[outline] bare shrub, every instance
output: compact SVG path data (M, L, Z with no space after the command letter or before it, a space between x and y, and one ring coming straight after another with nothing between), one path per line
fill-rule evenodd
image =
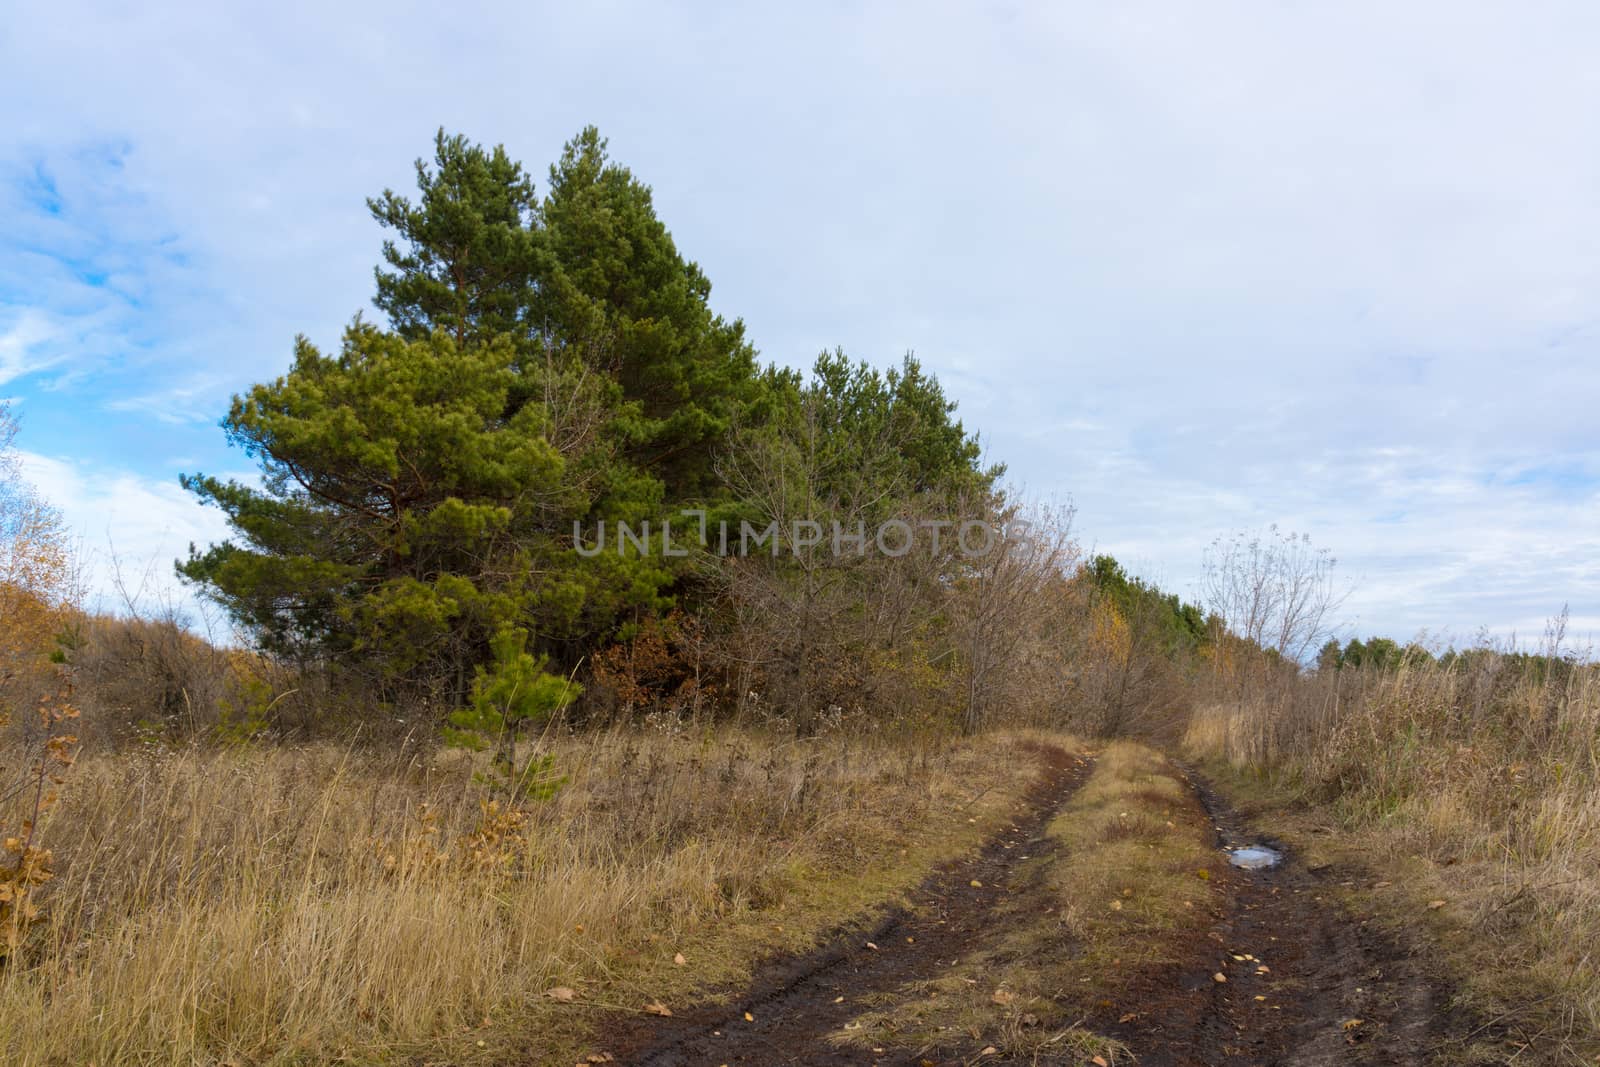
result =
M1233 635L1262 649L1271 649L1292 662L1301 663L1328 637L1334 615L1347 593L1336 584L1333 574L1337 561L1327 549L1314 548L1308 535L1281 532L1275 524L1262 533L1239 533L1215 539L1205 556L1202 583L1206 608L1221 618Z

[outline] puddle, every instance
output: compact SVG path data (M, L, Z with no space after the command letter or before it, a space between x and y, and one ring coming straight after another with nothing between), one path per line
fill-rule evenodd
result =
M1262 846L1249 846L1228 850L1228 859L1232 865L1246 869L1260 869L1272 867L1280 862L1281 854L1276 850Z

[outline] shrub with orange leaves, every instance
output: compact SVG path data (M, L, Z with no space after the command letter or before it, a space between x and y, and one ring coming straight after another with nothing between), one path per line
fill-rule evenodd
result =
M20 722L28 756L14 778L0 778L0 800L21 799L23 813L17 830L0 825L0 958L15 953L29 924L39 917L39 889L52 878L51 853L40 842L40 820L57 802L57 790L75 757L77 738L65 728L79 713L74 705L70 656L75 637L68 628L67 591L70 573L66 531L60 517L22 481L10 446L16 424L0 405L0 730L14 725L16 708L37 700L36 714Z
M700 620L675 611L663 619L651 616L630 628L631 634L594 655L585 704L592 717L622 721L651 716L675 721L693 715L716 702L717 688L708 677L705 625Z

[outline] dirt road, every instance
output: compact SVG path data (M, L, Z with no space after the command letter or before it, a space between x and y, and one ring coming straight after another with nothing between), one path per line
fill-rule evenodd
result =
M1090 1026L1124 1041L1145 1066L1253 1064L1305 1067L1327 1064L1427 1064L1473 1030L1469 1020L1452 1012L1448 990L1407 948L1379 930L1371 916L1347 913L1334 899L1334 888L1371 875L1333 870L1310 871L1285 849L1285 862L1271 870L1228 870L1223 879L1223 906L1188 964L1139 976L1145 1006L1134 1020L1090 1018ZM1213 821L1219 848L1261 843L1283 848L1279 842L1253 834L1205 780L1191 774L1185 778Z
M1148 1067L1214 1065L1424 1064L1474 1028L1450 1010L1448 991L1401 945L1365 916L1348 914L1334 899L1334 888L1358 874L1309 870L1290 853L1276 869L1237 871L1220 862L1221 847L1257 840L1207 783L1184 771L1175 775L1188 787L1193 819L1207 818L1215 829L1219 860L1201 923L1186 930L1167 963L1116 977L1116 995L1082 1005L1078 1031L1113 1039L1123 1045L1007 1041L1005 1035L943 1026L939 1038L865 1045L841 1041L864 1015L969 966L1022 915L1053 911L1050 885L1039 872L1053 863L1091 863L1095 857L1069 855L1045 827L1093 771L1093 762L1052 747L1040 750L1044 771L1014 823L972 856L932 872L904 907L891 910L870 926L845 930L809 955L769 960L747 990L669 1019L620 1020L607 1045L617 1063L654 1067L741 1065L1061 1064L1133 1059ZM1068 1003L1079 991L1061 988L1051 999Z

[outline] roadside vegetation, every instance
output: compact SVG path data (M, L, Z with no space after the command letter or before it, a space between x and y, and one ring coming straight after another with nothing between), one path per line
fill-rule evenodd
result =
M1600 964L1591 950L1600 921L1600 671L1562 649L1559 621L1538 654L1487 647L1436 657L1417 647L1344 666L1329 657L1316 673L1197 710L1188 729L1188 749L1209 759L1233 796L1262 812L1318 861L1370 874L1360 880L1360 901L1397 926L1421 928L1439 947L1466 1002L1483 1018L1500 1020L1552 1057L1593 1057L1600 1028Z
M234 398L224 432L261 471L251 484L186 474L183 485L231 523L228 542L195 547L176 572L217 616L210 625L132 592L114 615L86 611L67 530L16 464L14 413L0 404L0 1057L9 1063L567 1062L602 1054L608 1018L657 1015L740 986L765 954L802 951L913 890L930 869L1004 835L1038 771L1040 746L1098 752L1093 777L1056 816L998 904L1004 935L934 979L864 1008L842 1046L943 1049L953 1034L1016 1056L1126 1059L1112 1031L1139 1015L1138 991L1178 961L1220 895L1211 825L1172 757L1195 763L1308 855L1353 871L1351 905L1438 940L1434 952L1480 1017L1523 1033L1525 1061L1600 1052L1600 968L1588 947L1600 932L1600 669L1554 625L1541 648L1428 649L1384 639L1334 642L1341 596L1331 555L1277 528L1216 541L1196 605L1079 548L1071 514L1017 497L938 383L910 354L886 370L837 350L820 354L807 374L763 362L739 323L712 310L710 280L676 245L644 185L587 129L565 146L541 187L507 154L440 131L411 198L385 189L367 207L383 229L373 322L358 316L334 347L297 339L287 372Z

